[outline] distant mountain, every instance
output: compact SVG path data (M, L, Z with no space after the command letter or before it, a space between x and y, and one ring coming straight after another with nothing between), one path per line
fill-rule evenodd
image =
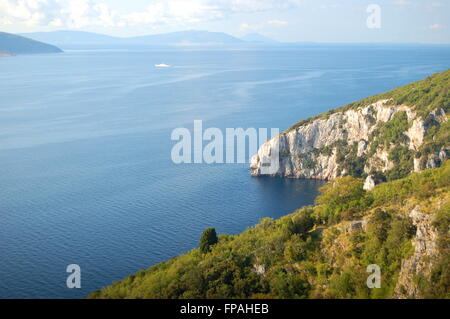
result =
M78 31L60 31L43 32L27 33L20 34L27 37L28 37L37 41L40 41L63 47L69 45L89 45L120 44L123 39L106 35L88 32Z
M17 35L1 32L0 33L0 56L23 54L53 53L59 53L63 51L55 46Z
M242 40L222 32L194 31L182 31L180 32L176 32L170 33L136 37L125 39L130 43L160 45L218 45L241 44L246 42Z
M250 33L241 38L243 40L247 42L256 43L273 44L280 43L270 38L257 33Z
M126 38L114 37L95 33L76 31L54 31L50 32L24 33L23 35L39 41L47 42L64 48L75 47L106 47L151 46L193 46L227 45L244 44L247 42L227 34L219 32L197 31L185 31L161 34L133 37Z

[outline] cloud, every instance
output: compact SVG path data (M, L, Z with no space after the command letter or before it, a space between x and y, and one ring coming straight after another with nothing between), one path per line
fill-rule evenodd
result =
M53 10L58 10L58 1L54 0L53 1L43 0L0 0L0 21L7 22L9 24L18 23L22 23L29 26L46 24L50 22L50 16Z
M70 28L81 28L89 26L116 26L120 18L118 12L111 10L107 4L102 2L97 2L93 0L69 0L64 7L61 8L59 16L55 17L55 21L61 21L62 24Z
M443 29L444 27L443 25L439 24L433 24L428 27L430 30L434 30Z
M10 25L14 23L9 19L10 18L5 17L0 17L0 25Z
M210 4L210 1L194 0L168 0L164 1L157 1L147 7L147 9L141 12L135 12L121 16L123 24L129 25L150 24L185 24L198 22L208 20L223 18L225 14L223 8Z
M221 19L236 13L250 13L274 10L283 10L298 6L304 1L300 0L158 0L148 6L146 10L129 14L123 16L123 22L129 25L146 24L185 24L213 20Z
M244 31L256 31L260 29L262 27L259 25L253 25L245 23L243 23L240 25L240 29Z
M283 20L271 20L267 21L267 24L279 26L283 26L288 24L288 22Z
M27 25L28 26L51 26L75 28L80 28L91 25L102 26L112 26L116 23L115 19L119 15L115 12L110 10L108 6L104 3L91 0L0 0L0 23L5 20L11 23Z
M395 0L392 2L396 5L405 6L409 6L414 4L410 1L406 0Z
M392 0L392 4L399 6L410 7L415 6L413 7L433 8L449 7L450 3L446 0L444 2L440 1L420 0L414 0L416 1L408 0Z
M302 5L303 0L156 0L142 10L126 13L111 9L105 0L0 0L0 24L11 23L17 24L77 28L92 26L112 26L153 25L181 25L224 18L236 13L249 13L273 10L284 10Z

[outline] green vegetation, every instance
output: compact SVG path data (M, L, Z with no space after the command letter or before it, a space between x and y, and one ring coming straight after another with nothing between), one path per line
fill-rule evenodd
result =
M303 163L303 167L306 169L311 169L311 170L315 168L317 164L317 162L316 160L312 158L310 154L305 154L299 153L301 154L298 154L299 159L301 159Z
M408 142L407 137L404 133L410 128L412 123L408 122L408 118L406 112L400 112L395 114L392 120L381 124L372 134L370 143L371 147L368 156L370 157L374 155L379 147L383 147L385 149L390 149L389 159L394 164L394 168L387 172L385 177L389 180L396 180L407 176L413 170L414 166L413 162L414 154L405 144Z
M450 69L443 72L435 74L424 79L390 91L357 101L314 117L300 121L293 125L288 131L295 129L302 125L310 123L316 119L325 118L335 113L367 106L381 100L390 100L389 105L407 105L414 108L424 119L431 112L437 108L442 108L447 115L450 110Z
M346 173L346 175L352 176L358 178L364 178L368 176L365 174L364 169L367 160L367 156L357 156L357 145L356 143L349 145L343 141L339 141L338 143L335 143L334 148L336 149L337 157L337 162L339 165L339 176L344 170Z
M379 146L383 146L388 149L392 144L405 143L407 142L407 137L404 133L411 127L411 123L408 122L408 118L406 112L402 111L395 114L392 120L381 124L372 134L373 141L371 144L371 150L370 155L374 154Z
M429 281L425 276L419 276L418 279L419 288L423 293L424 297L429 298L435 298L433 299L444 297L450 300L450 291L449 287L450 279L450 235L449 231L450 227L450 202L446 201L442 206L435 216L433 224L437 229L439 233L438 248L442 252L440 257L432 270Z
M92 294L89 298L386 298L393 297L403 260L413 255L414 249L412 242L416 235L416 229L409 215L417 205L424 214L433 214L433 226L439 235L437 242L437 259L429 273L422 272L414 278L421 296L427 298L449 298L450 274L450 239L449 235L450 215L450 161L446 161L441 168L415 173L399 180L378 185L373 191L367 192L362 189L362 180L350 176L334 180L322 189L322 195L318 197L316 206L302 208L293 213L278 220L264 218L259 224L236 236L220 235L217 243L211 246L213 236L204 234L208 249L197 249L136 274ZM366 284L368 274L366 270L369 264L378 264L382 271L382 284L380 289L369 289Z
M366 196L366 193L363 189L363 181L349 176L341 178L338 178L328 184L321 189L322 194L317 198L316 203L320 205L316 209L319 220L329 225L335 224L343 220L352 220L359 213L370 206L372 200L370 196Z
M450 149L450 122L447 120L445 123L439 124L433 121L428 123L428 128L424 143L420 149L418 156L424 159L429 155L433 154L440 151L442 149Z
M209 252L210 252L212 246L216 244L217 244L218 240L216 232L217 231L213 228L207 228L203 233L200 240L199 247L200 251L205 254Z
M423 80L415 82L388 92L370 97L357 102L352 103L342 108L345 110L368 105L380 100L390 99L390 105L406 105L414 107L422 117L424 117L435 109L437 108L441 108L448 114L450 107L450 70L449 70L432 75Z

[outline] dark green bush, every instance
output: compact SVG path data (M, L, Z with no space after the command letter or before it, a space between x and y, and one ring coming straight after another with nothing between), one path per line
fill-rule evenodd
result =
M203 233L200 240L199 247L201 252L204 253L208 253L210 250L211 246L215 245L218 241L218 236L217 238L216 230L213 228L207 228Z

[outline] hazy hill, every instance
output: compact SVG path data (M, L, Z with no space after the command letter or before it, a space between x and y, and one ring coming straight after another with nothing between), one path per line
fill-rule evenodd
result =
M242 37L241 39L247 42L255 43L268 44L275 44L280 43L270 38L257 33L251 33Z
M44 43L20 36L2 32L0 32L0 55L5 55L12 54L10 55L27 54L50 53L59 53L63 51L55 46Z
M123 39L119 38L106 35L88 32L78 31L67 31L62 30L62 31L39 32L31 33L23 33L22 35L38 41L49 43L60 46L71 45L91 45L114 44L120 44Z
M245 44L246 42L225 33L218 32L198 31L185 31L161 34L133 37L122 38L87 32L75 31L55 31L51 32L24 33L23 35L39 41L43 41L66 48L73 47L101 47L120 48L140 46L142 47L157 46L196 46L201 45L205 46L218 45L234 45Z
M170 33L136 37L125 39L131 43L141 44L164 45L213 45L240 44L244 43L244 41L222 32L194 31L182 31Z

